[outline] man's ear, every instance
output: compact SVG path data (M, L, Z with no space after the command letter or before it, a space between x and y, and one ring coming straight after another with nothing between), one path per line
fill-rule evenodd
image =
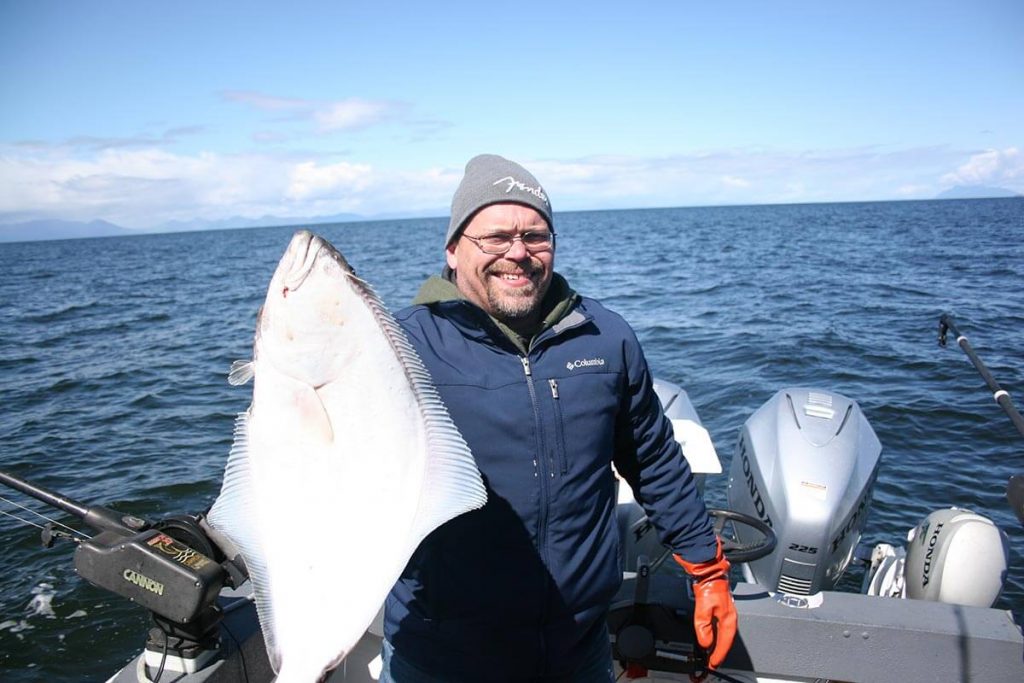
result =
M453 271L457 271L457 264L456 247L458 243L458 240L453 240L446 248L446 259L448 267Z

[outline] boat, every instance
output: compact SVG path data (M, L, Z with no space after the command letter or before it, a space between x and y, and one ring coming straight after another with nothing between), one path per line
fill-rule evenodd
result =
M628 486L620 482L617 511L624 579L607 619L619 679L645 682L690 681L692 677L750 683L833 681L1024 681L1024 634L1010 611L993 608L1009 567L1006 535L982 514L955 508L937 510L908 532L906 544L865 546L860 541L871 510L873 486L883 461L881 443L856 401L826 387L787 387L777 392L744 422L728 472L728 510L711 510L726 552L733 562L733 592L739 618L737 638L722 668L710 672L692 631L693 602L688 580L657 539ZM243 567L223 556L200 515L180 515L154 524L98 506L86 506L2 472L0 482L75 515L102 533L77 547L75 567L88 581L135 601L152 612L155 620L142 653L110 678L108 683L273 681L274 675L266 654L251 592ZM685 389L657 379L654 387L702 492L708 476L724 473L720 459ZM337 683L368 683L379 679L382 614L328 680ZM863 572L860 592L840 590L840 580L849 571ZM59 531L47 529L44 542Z

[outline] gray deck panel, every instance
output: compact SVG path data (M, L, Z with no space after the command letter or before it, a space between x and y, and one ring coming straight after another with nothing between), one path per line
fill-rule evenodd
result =
M784 606L758 585L738 584L734 590L739 618L739 634L724 668L752 670L763 676L829 679L835 681L896 681L906 683L945 681L985 681L1021 683L1024 679L1024 636L1008 611L913 600L905 600L823 591L821 606L811 609ZM674 579L654 576L649 591L649 601L668 604L688 611L687 599ZM627 580L619 594L622 600L632 595L632 580Z

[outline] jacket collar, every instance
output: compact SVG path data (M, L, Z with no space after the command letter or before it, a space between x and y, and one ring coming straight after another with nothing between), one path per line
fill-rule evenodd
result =
M531 339L524 339L510 328L467 300L456 287L454 271L445 266L440 276L432 276L424 282L414 300L413 305L419 304L437 306L445 310L448 317L462 329L463 333L472 338L483 339L495 336L493 331L500 331L500 340L509 342L525 355L536 340L555 335L584 323L590 318L579 310L580 297L557 272L553 274L551 283L542 303L543 318L540 326Z

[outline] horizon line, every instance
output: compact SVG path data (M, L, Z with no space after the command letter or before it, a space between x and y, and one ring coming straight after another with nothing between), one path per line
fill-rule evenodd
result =
M16 223L0 224L0 244L11 244L42 241L54 241L152 235L169 235L208 232L301 227L308 225L341 225L353 223L371 223L425 220L443 220L449 218L448 214L430 214L396 217L364 216L353 214L353 218L333 221L321 221L328 216L296 218L295 222L286 222L269 225L243 224L224 227L203 227L191 229L130 228L99 218L88 221L47 218L32 219ZM601 208L553 211L553 216L573 214L627 211L652 211L706 209L791 207L804 206L951 201L1024 200L1024 193L1010 196L909 198L891 199L811 201L799 202L708 204ZM87 226L94 222L102 222L124 232L116 234L81 235L74 236L4 239L4 231L47 221L65 223L71 226ZM200 223L205 219L193 219ZM175 221L182 224L189 221Z

